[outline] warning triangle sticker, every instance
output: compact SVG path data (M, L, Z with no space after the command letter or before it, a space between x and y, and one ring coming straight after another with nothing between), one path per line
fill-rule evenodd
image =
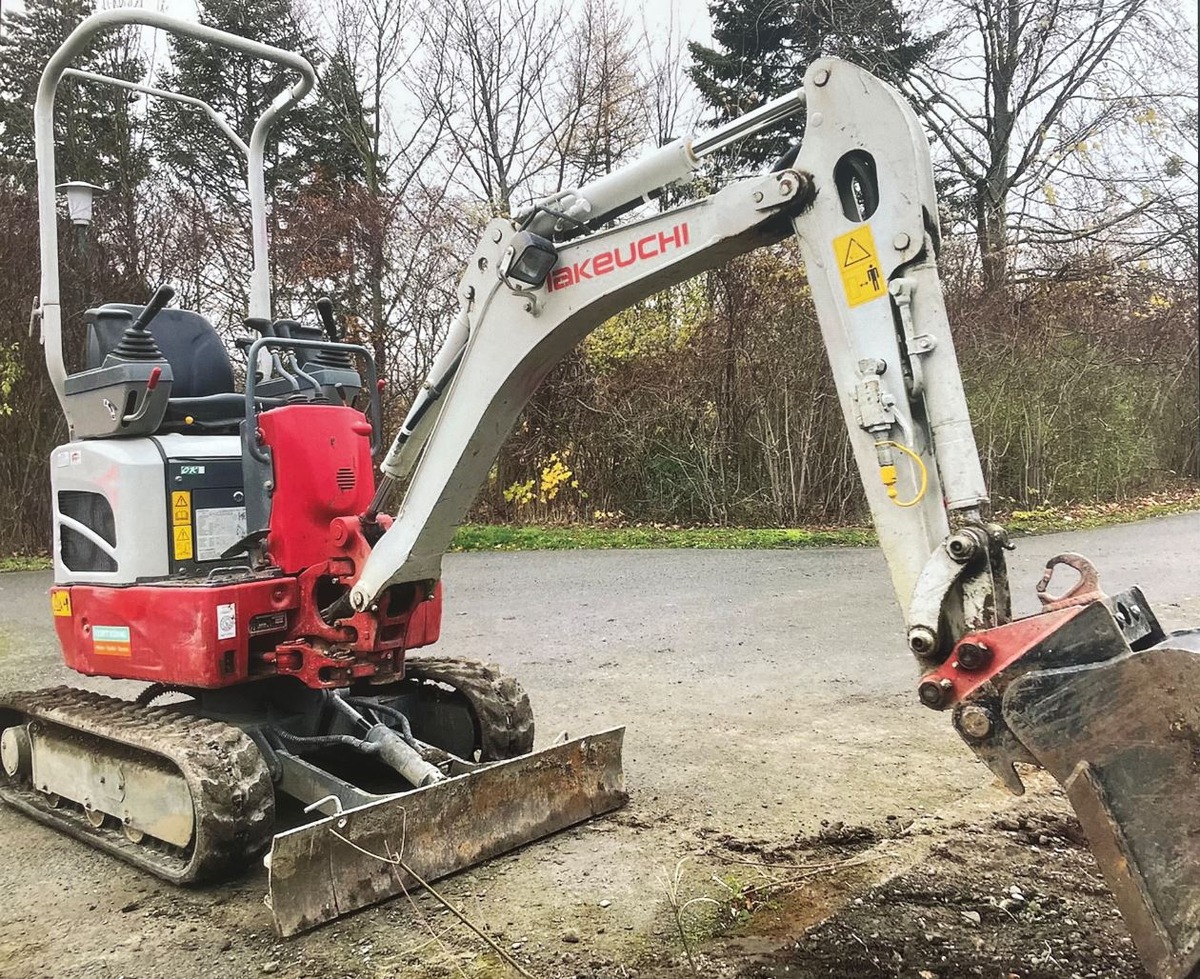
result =
M848 267L871 258L871 253L861 244L854 238L850 238L847 245L846 252L843 262L843 267Z
M178 492L174 494L172 507L179 508L189 507L190 503L190 495L185 492Z
M176 530L175 536L175 540L180 543L186 542L190 541L191 535L191 530L187 527L181 527Z

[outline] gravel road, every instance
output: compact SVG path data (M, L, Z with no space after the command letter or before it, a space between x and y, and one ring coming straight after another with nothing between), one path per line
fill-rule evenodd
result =
M1000 811L1007 799L951 731L946 718L916 706L913 665L903 649L899 614L880 555L874 548L784 551L617 551L450 555L445 564L446 613L439 651L497 661L525 685L536 710L539 746L565 729L575 734L624 723L630 806L619 815L563 834L446 882L446 894L544 976L629 976L673 935L663 879L714 836L779 841L818 831L823 822L859 825L965 811ZM275 942L261 901L266 875L257 869L232 886L178 892L0 807L5 859L0 875L0 977L158 977L507 975L427 897L394 901L290 942ZM1200 625L1200 584L1193 568L1200 514L1187 514L1123 526L1020 540L1010 568L1019 612L1034 610L1033 586L1047 557L1070 549L1092 557L1110 591L1140 582L1168 629ZM0 689L80 682L59 663L47 606L48 573L0 575ZM128 696L139 686L84 680L80 685ZM684 887L704 884L710 870L685 867Z

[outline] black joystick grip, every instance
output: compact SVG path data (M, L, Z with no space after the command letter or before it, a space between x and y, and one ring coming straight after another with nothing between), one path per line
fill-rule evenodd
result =
M144 307L136 320L132 325L131 329L138 332L145 331L149 324L174 296L175 292L174 288L166 283L156 289L148 304Z
M333 312L333 302L327 297L322 297L317 301L316 305L327 339L333 342L341 342L341 332L336 323Z
M158 361L164 359L163 355L154 338L147 328L149 324L174 296L176 292L171 286L164 284L156 289L149 302L143 308L137 319L126 328L120 341L108 356L118 361L132 362L141 361Z
M323 330L327 340L332 343L343 343L344 334L335 321L332 301L327 297L322 297L316 301L316 308L322 322ZM314 356L314 363L337 370L354 371L354 365L351 355L348 351L323 348Z

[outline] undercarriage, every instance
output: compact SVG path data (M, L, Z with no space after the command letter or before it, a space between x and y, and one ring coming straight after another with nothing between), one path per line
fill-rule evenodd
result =
M341 692L311 690L285 678L214 693L153 684L133 703L65 687L7 695L0 699L0 798L31 817L174 884L191 884L234 877L262 855L279 831L293 831L283 857L269 859L273 881L282 875L305 900L297 911L286 896L275 909L281 932L292 933L333 917L307 907L326 887L319 863L298 858L297 826L306 851L329 834L309 813L337 816L352 810L385 820L394 853L414 862L422 879L435 879L461 866L461 852L448 861L437 854L453 843L444 792L428 798L439 814L427 822L404 819L412 835L394 835L396 806L423 805L416 789L462 781L463 815L473 820L480 795L538 792L526 775L534 768L553 773L554 814L530 814L527 803L505 816L492 832L463 826L493 854L624 804L618 729L581 744L567 741L533 754L534 720L528 698L517 683L485 663L441 657L413 657L403 681ZM571 772L580 798L563 804L562 771ZM400 884L384 881L392 894Z

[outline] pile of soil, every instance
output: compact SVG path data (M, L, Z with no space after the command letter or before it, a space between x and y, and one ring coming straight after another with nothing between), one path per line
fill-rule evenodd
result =
M713 948L714 973L745 979L864 979L877 976L910 979L956 979L975 976L999 979L1147 979L1134 947L1093 858L1079 824L1060 799L1042 797L1019 806L1009 814L980 823L957 822L918 830L930 837L926 855L904 873L857 893L853 875L869 864L857 863L880 839L898 838L912 829L892 823L880 830L866 827L834 827L788 848L787 856L805 865L847 861L847 870L779 894L730 933L722 951ZM785 939L777 947L747 956L747 940L756 935ZM823 917L819 923L784 938L788 919ZM829 904L841 904L830 916L820 914ZM764 853L767 863L782 851Z

